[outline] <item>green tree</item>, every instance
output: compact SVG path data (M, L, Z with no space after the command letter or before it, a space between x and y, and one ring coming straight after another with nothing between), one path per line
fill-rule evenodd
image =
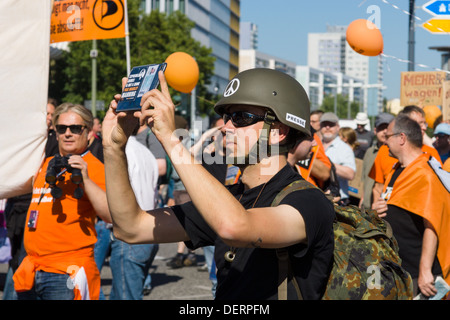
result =
M196 58L200 70L200 74L197 88L197 95L203 98L209 99L206 87L209 83L214 70L214 58L211 54L212 50L203 46L190 36L191 29L196 25L183 14L177 11L169 15L155 11L148 15L139 10L140 0L128 0L128 10L130 51L130 67L146 64L163 62L172 52L183 51ZM90 55L92 47L92 41L80 41L70 43L68 52L64 52L61 58L50 63L49 95L56 98L60 101L68 101L82 104L86 100L91 100L92 74L92 61ZM107 106L115 93L121 92L121 79L127 76L126 61L125 38L97 40L98 55L97 60L97 100L103 100ZM199 103L198 108L201 113L209 113L210 104ZM175 101L181 101L181 94L171 89L171 93Z
M337 108L337 116L341 119L348 119L349 103L348 97L341 94L337 94L337 96L333 95L334 94L329 94L324 97L323 102L320 108L322 110L325 112L331 112L335 113L335 103ZM360 109L360 103L352 101L350 104L350 119L354 119L359 111Z

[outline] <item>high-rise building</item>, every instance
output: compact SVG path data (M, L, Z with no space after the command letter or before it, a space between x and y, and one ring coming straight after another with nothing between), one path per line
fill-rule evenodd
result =
M240 50L240 55L239 57L240 61L239 72L255 68L267 68L283 72L295 78L296 74L296 66L295 62L290 61L260 52L256 50L249 49L247 50Z
M191 32L191 36L205 46L212 49L212 54L216 58L214 74L211 79L211 83L208 90L214 93L222 91L233 76L238 73L239 63L239 33L240 11L240 0L142 0L142 5L146 13L150 13L153 10L169 13L178 10L186 14L189 19L195 22L195 26Z
M348 76L341 72L330 72L319 69L308 67L310 66L296 66L296 78L308 94L310 100L311 110L315 110L319 109L323 102L325 96L339 94L350 97L348 100L363 103L364 95L362 88L365 82L355 77Z
M258 48L258 29L257 25L251 22L241 22L240 25L240 47L239 45L240 50L257 50Z
M359 79L364 83L362 85L358 84L364 90L363 111L370 116L376 115L382 111L383 105L382 85L383 75L382 61L380 57L369 57L356 53L347 43L345 34L346 30L346 26L327 26L327 32L323 33L308 33L308 66L320 70L331 73L340 72L347 76Z

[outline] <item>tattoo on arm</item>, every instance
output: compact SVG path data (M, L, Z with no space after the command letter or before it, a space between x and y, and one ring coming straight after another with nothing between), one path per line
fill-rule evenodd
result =
M260 248L261 247L262 239L260 238L258 238L256 242L251 242L252 247L256 248Z

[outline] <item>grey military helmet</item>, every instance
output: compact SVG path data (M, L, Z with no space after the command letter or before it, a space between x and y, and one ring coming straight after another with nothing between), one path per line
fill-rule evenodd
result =
M282 72L270 69L262 68L257 68L244 71L238 74L230 81L225 90L223 97L215 106L215 110L219 115L223 115L225 109L231 105L250 105L263 107L272 110L277 120L291 128L297 130L306 135L310 136L310 103L307 95L304 89L298 81L292 77Z

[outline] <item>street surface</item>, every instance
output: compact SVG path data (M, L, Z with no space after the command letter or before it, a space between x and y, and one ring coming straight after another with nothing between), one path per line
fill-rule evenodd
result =
M153 264L149 272L152 277L152 284L153 288L149 295L144 296L144 300L213 300L211 289L211 282L209 279L209 273L205 271L199 271L197 266L178 268L180 269L172 269L166 266L166 262L175 255L177 246L176 244L161 244ZM102 285L102 290L108 300L111 288L111 271L107 262L101 271ZM8 265L6 264L0 264L0 300L3 300L3 291ZM204 264L203 249L196 250L198 264Z

